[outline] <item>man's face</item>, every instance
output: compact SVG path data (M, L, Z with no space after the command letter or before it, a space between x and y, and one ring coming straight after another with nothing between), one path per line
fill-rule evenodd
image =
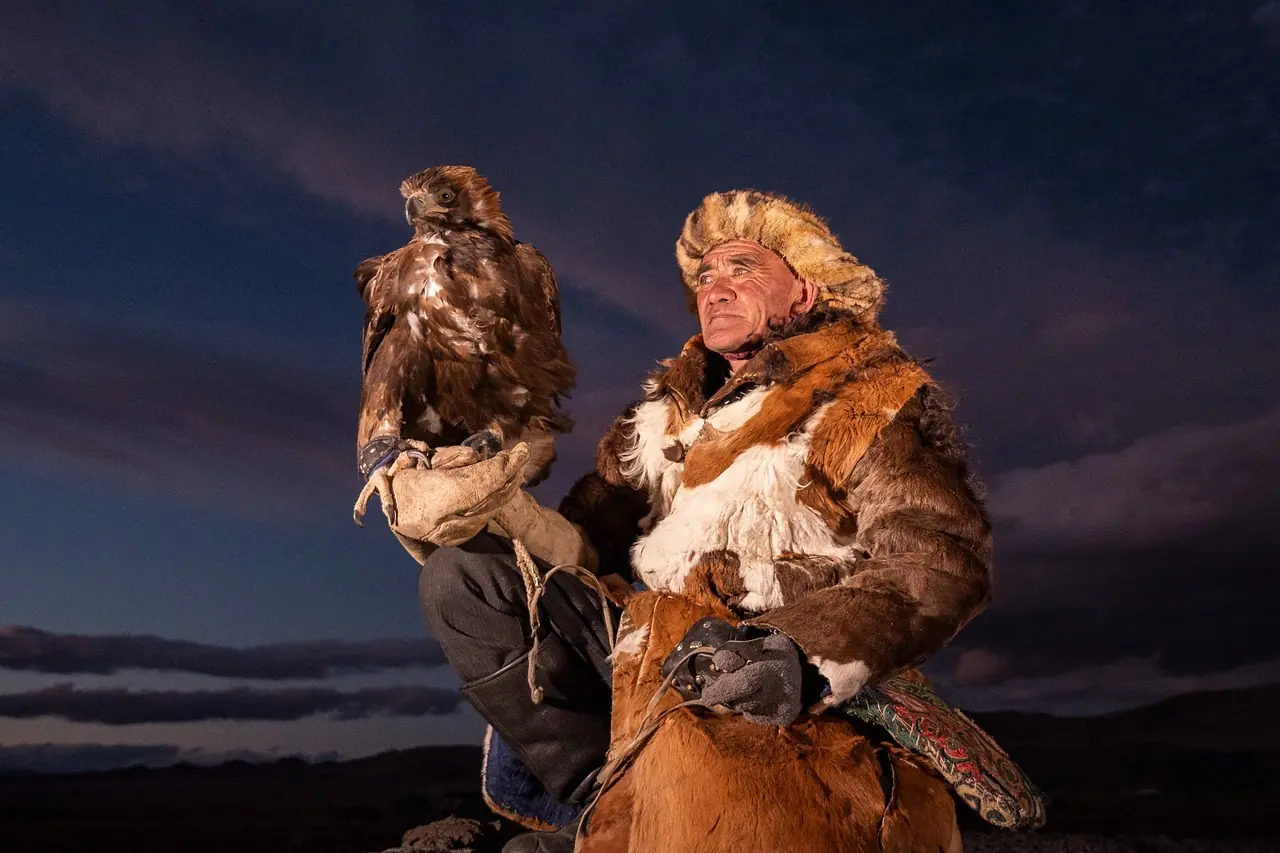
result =
M796 315L808 310L813 305L813 288L800 280L777 254L752 241L734 240L717 246L705 255L698 269L696 297L704 344L711 350L727 355L743 353L755 348L771 329L780 326Z

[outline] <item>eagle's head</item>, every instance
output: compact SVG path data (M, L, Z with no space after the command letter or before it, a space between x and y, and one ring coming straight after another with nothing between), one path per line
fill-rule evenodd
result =
M512 231L509 221L499 208L499 193L492 188L486 179L470 166L436 166L421 171L402 182L400 192L406 200L405 211L407 221L418 231L456 224L467 223L484 227L512 238Z

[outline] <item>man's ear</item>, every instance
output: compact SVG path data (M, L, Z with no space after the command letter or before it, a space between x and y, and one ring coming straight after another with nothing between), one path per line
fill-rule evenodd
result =
M817 293L817 286L805 278L797 276L797 280L800 285L800 292L792 305L791 316L795 317L807 313L815 304Z

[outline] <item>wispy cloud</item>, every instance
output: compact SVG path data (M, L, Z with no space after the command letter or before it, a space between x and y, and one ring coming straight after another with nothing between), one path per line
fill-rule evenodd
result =
M28 321L0 326L0 435L0 454L29 458L50 454L148 479L160 487L205 492L248 479L261 487L259 501L296 491L300 482L355 486L352 442L356 392L291 368L88 321L22 312ZM240 491L253 501L254 489Z
M1042 466L1016 469L996 478L990 499L997 540L994 603L932 662L950 684L983 707L1072 708L1134 704L1188 690L1247 685L1280 678L1274 662L1280 651L1270 591L1280 551L1272 530L1280 505L1280 410L1257 417L1218 425L1185 425L1150 434L1112 452L1092 453Z
M394 198L387 193L401 176L387 148L388 138L357 132L313 101L314 90L261 85L260 74L267 74L279 51L265 51L256 57L228 55L206 16L152 6L146 11L18 3L6 7L0 51L8 71L0 80L8 86L33 93L74 124L107 141L125 145L138 145L184 156L211 159L229 148L237 148L321 197L338 200L364 213L394 214ZM284 16L291 19L290 26L322 30L347 16L334 12L316 16L256 11L251 4L231 4L211 16L218 18L239 17L242 23L284 39ZM119 61L126 51L133 60Z
M1280 509L1280 407L1260 417L1225 425L1184 425L1151 435L1113 452L1095 453L1034 468L1018 468L1004 473L990 496L990 508L1000 527L1004 548L1044 551L1057 547L1079 551L1102 548L1135 548L1187 540L1228 519Z
M60 674L109 674L130 670L186 672L218 677L280 680L330 677L338 674L441 665L446 662L439 645L431 639L385 639L361 642L315 641L235 648L148 636L98 636L51 633L28 627L13 626L0 628L0 669Z
M354 434L359 388L317 377L285 364L77 316L37 301L0 301L0 454L18 460L51 457L122 475L149 488L289 513L305 511L297 496L308 488L356 490ZM614 416L636 396L640 377L653 366L659 354L678 347L683 338L568 280L561 287L567 343L582 366L580 388L571 403L578 429L562 441L553 487L562 491L594 458L594 442Z
M462 699L456 692L428 687L371 688L346 692L320 688L295 688L271 690L239 687L216 690L176 691L134 691L122 689L79 689L70 684L61 684L38 690L0 695L0 717L24 719L54 717L73 722L125 725L216 721L290 721L325 714L347 721L378 715L422 716L453 713Z
M1180 675L1167 672L1156 659L1131 657L1100 664L1091 664L1047 676L1023 675L1005 678L973 680L975 655L980 655L984 662L979 667L984 670L1000 657L984 649L965 653L954 673L934 672L934 680L950 702L971 710L1012 710L1069 715L1103 713L1146 705L1176 695L1206 691L1231 690L1280 683L1280 658L1198 675Z

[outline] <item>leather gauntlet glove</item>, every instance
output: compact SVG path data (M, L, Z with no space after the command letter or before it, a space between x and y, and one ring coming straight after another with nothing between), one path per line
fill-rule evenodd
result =
M410 468L398 472L391 481L391 488L398 508L396 525L392 528L398 539L416 560L422 563L435 546L454 546L467 541L483 529L520 489L529 451L527 444L519 443L510 450L501 452L487 460L480 460L472 448L442 448L435 453L432 468Z
M664 676L676 672L671 685L686 699L700 699L709 706L722 706L752 722L768 725L787 725L798 719L803 707L804 674L800 649L787 636L751 626L734 626L719 618L704 618L694 625L666 659L661 670Z

